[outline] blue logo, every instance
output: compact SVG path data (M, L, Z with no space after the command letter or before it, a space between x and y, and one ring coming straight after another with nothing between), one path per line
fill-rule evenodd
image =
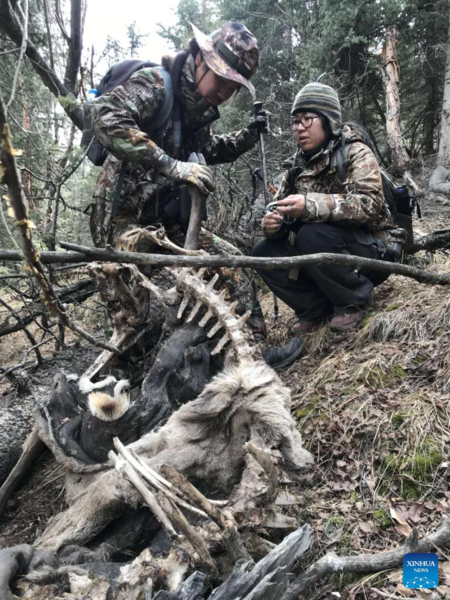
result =
M413 589L425 589L436 588L438 585L438 555L429 553L409 553L404 556L403 561L403 584L406 588Z

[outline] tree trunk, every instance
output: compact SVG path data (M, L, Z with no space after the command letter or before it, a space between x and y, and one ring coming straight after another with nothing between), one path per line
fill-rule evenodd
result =
M386 117L387 141L391 151L392 170L395 176L403 176L408 158L401 130L400 106L399 83L399 68L397 60L396 45L396 32L395 28L390 28L387 32L382 54L384 80L386 92Z
M450 166L450 21L449 26L447 42L447 53L445 74L444 87L444 91L439 139L439 144L437 164L446 167Z

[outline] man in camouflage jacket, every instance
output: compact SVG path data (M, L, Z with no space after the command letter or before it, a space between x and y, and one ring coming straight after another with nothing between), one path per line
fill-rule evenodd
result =
M95 185L93 209L91 216L91 233L96 246L103 247L108 243L124 249L123 234L139 228L164 226L168 237L179 245L183 246L186 221L181 223L182 216L189 218L189 210L186 206L186 194L180 198L180 185L195 184L204 194L214 190L214 176L211 167L187 162L191 152L203 154L207 165L213 165L235 161L243 153L255 147L261 131L266 132L268 127L267 113L262 112L251 119L247 127L231 134L215 135L211 134L211 124L220 117L217 106L231 98L243 86L254 96L254 89L249 80L256 71L259 63L259 51L256 38L240 23L227 23L209 37L192 25L194 37L183 59L178 85L182 119L181 146L176 149L172 116L154 133L153 121L165 98L164 78L160 68L144 68L134 73L126 82L96 99L92 104L91 114L95 136L109 152ZM235 270L230 276L223 275L231 297L238 301L237 313L241 314L250 309L253 313L248 323L255 333L265 336L265 324L257 298L256 286L250 270ZM145 252L164 250L150 246L144 235L132 249ZM223 252L216 238L205 236L208 252ZM163 57L162 66L170 73L181 54L176 57ZM118 187L119 176L124 179Z
M333 88L315 82L306 86L297 95L292 109L294 134L299 147L290 169L285 173L279 190L276 195L277 209L263 218L263 226L266 239L256 245L253 253L257 256L282 256L325 252L351 254L368 258L383 258L394 261L393 244L404 241L405 231L396 227L384 196L380 168L372 151L364 142L359 132L341 124L341 110L338 96ZM362 319L374 285L381 282L379 275L357 271L348 267L313 266L295 270L261 271L261 275L273 292L295 310L300 321L293 328L295 334L308 333L318 327L330 316L332 330L343 331L356 326ZM343 182L338 171L336 158L339 144L347 145L347 176Z
M181 145L176 154L172 118L154 135L149 135L153 120L163 102L165 94L164 80L160 68L145 68L134 73L128 81L94 101L92 105L92 120L96 137L110 153L98 178L94 193L94 208L91 220L91 230L95 245L102 246L118 237L130 226L166 225L170 228L178 220L168 215L165 209L179 195L179 185L192 183L205 193L214 189L214 175L209 167L187 162L191 152L202 153L208 166L234 161L243 153L253 148L258 140L259 127L268 128L265 113L252 120L247 127L231 134L211 135L210 125L220 117L217 106L228 99L243 85L253 94L253 87L248 79L256 72L259 62L259 51L256 39L242 24L228 23L210 37L206 36L193 26L195 36L182 68L179 84L183 133ZM115 216L111 215L121 164L125 160L125 178ZM163 57L162 65L167 71L172 72L174 57ZM217 54L221 43L231 55Z

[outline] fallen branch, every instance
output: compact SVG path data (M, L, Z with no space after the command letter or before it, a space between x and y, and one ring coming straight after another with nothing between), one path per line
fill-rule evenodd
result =
M11 471L8 477L0 488L0 515L1 515L9 499L21 482L33 462L46 448L45 444L40 440L37 427L35 426L27 438L23 446L22 454L17 463Z
M61 242L61 246L70 252L40 252L41 263L46 264L93 261L137 264L142 265L181 267L204 267L208 268L219 267L246 267L267 270L282 268L289 268L297 266L326 265L356 267L405 276L412 278L422 283L442 285L450 285L450 274L439 274L402 264L394 263L348 255L324 253L282 258L267 258L248 256L228 255L189 256L152 254L117 251L111 248L99 249ZM0 261L18 261L23 260L23 256L17 251L0 249Z
M450 232L442 232L436 231L428 235L415 239L408 252L411 254L414 254L422 250L431 251L446 249L450 249Z
M336 573L373 573L397 568L402 565L404 555L410 552L416 552L421 553L432 552L441 547L447 547L450 543L450 520L445 517L441 526L437 531L425 538L418 540L415 531L404 545L396 549L372 555L366 554L361 554L353 556L338 556L333 553L329 553L314 563L289 586L281 600L295 600L324 577Z

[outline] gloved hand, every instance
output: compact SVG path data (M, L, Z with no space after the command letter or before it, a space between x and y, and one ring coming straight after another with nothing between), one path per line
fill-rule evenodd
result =
M260 132L264 134L268 133L270 130L270 120L269 122L270 113L265 110L261 110L255 115L251 118L247 126L248 130L256 137L258 136Z
M196 163L179 161L171 158L165 155L158 166L159 170L167 177L178 183L189 183L195 185L199 188L200 192L206 195L215 190L215 185L213 172L210 167Z

